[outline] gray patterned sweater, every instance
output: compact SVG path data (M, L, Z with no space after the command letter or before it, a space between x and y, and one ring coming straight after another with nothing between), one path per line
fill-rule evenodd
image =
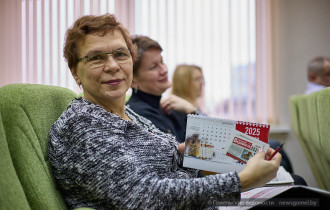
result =
M126 107L126 113L132 120L131 122L122 119L118 116L108 112L103 108L84 99L79 98L72 101L67 109L53 125L50 131L49 148L49 157L52 167L52 171L66 202L70 208L87 207L98 209L198 209L218 204L222 201L240 201L240 182L236 172L209 176L201 178L194 178L197 171L180 167L182 159L177 150L178 143L172 135L161 132L148 120L138 115Z

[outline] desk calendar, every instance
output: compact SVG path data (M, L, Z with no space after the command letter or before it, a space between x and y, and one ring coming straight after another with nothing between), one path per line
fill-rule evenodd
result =
M242 171L247 161L261 148L266 152L269 146L268 143L268 139L270 126L266 124L263 124L223 119L209 117L196 115L188 115L187 122L186 137L185 141L186 147L184 155L183 166L186 167L209 171L221 173L224 173L232 171Z

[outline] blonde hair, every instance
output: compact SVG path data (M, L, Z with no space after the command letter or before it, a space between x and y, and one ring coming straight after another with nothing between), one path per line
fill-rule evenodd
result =
M193 70L197 69L198 70L202 72L202 70L199 66L182 64L183 65L178 65L175 70L172 79L172 94L173 94L182 98L194 104L196 99L193 91Z

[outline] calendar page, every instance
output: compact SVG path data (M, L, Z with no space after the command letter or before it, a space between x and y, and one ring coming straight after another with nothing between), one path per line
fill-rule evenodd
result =
M187 121L186 138L185 142L186 146L184 155L183 166L186 167L215 172L224 173L234 171L238 172L244 169L246 162L257 153L260 147L266 152L269 146L268 143L268 139L270 126L266 124L262 124L247 122L224 119L195 115L188 115Z

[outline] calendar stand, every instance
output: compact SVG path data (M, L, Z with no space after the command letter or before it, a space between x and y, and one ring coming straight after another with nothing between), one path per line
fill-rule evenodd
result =
M269 146L268 143L268 138L270 126L266 124L253 123L247 122L224 119L195 115L188 115L187 121L186 140L185 139L186 147L184 157L183 166L203 170L221 173L235 171L239 172L244 168L247 161L261 148L266 152Z

